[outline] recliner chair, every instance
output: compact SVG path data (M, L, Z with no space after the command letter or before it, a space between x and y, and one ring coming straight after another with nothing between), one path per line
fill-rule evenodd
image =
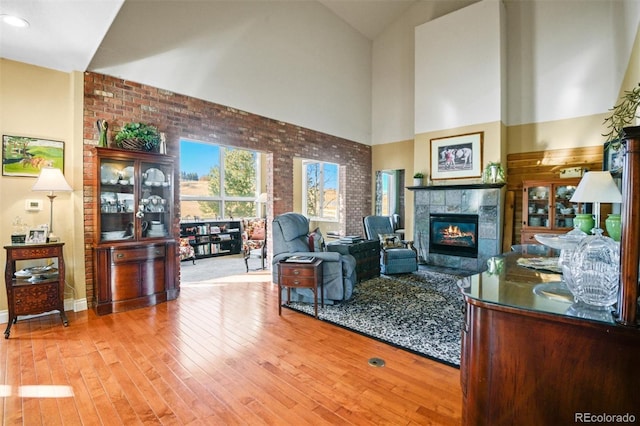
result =
M322 259L323 283L324 302L330 304L336 301L341 301L350 299L356 282L356 259L350 255L343 255L337 252L315 251L310 251L308 235L309 231L309 220L301 214L290 212L279 215L273 220L272 233L273 247L272 274L273 282L278 283L278 262L294 255L311 256ZM313 303L314 299L313 289L307 288L291 288L291 301L297 301ZM286 300L286 293L283 294L283 300ZM281 291L286 292L286 288Z
M401 240L399 236L395 234L392 219L388 216L365 216L363 220L364 229L367 239L374 240L379 240L381 243L381 254L380 259L381 273L388 274L409 273L418 270L417 251L413 246L413 242Z

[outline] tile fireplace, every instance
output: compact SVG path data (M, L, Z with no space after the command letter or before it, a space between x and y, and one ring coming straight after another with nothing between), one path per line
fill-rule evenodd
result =
M430 214L430 221L429 253L477 258L478 250L478 215L474 214Z
M504 184L463 184L459 185L439 185L415 187L409 187L414 193L414 240L419 256L420 264L442 266L469 271L477 271L485 269L487 259L501 253L504 193L505 189Z

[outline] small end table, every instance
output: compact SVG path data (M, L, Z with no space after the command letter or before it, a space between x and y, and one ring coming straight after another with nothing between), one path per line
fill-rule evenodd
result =
M58 310L64 327L69 326L64 307L65 265L63 255L63 249L64 243L48 243L46 244L23 244L4 246L6 253L5 281L9 314L7 326L4 335L7 340L10 335L11 326L17 322L18 315L33 315L55 310ZM20 279L14 276L16 269L16 261L40 259L47 259L49 258L57 258L58 264L58 274L52 278L45 278L31 282L26 279Z
M287 287L287 304L290 304L290 292L291 288L312 288L314 293L314 301L315 317L318 318L318 288L320 288L321 298L321 306L324 307L323 281L322 264L322 259L316 258L313 262L307 263L302 263L282 261L278 262L278 299L279 315L281 315L282 299L282 289Z

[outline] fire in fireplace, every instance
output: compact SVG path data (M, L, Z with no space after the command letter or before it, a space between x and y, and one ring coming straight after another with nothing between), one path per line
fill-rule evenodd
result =
M477 258L478 250L478 215L472 214L430 214L430 231L429 252L448 255Z

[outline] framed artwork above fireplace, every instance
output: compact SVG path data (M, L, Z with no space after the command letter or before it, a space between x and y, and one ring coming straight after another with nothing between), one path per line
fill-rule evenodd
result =
M430 140L431 145L430 150L430 168L432 180L456 179L481 177L482 173L482 158L483 140L484 132L471 133L441 138L435 138Z

